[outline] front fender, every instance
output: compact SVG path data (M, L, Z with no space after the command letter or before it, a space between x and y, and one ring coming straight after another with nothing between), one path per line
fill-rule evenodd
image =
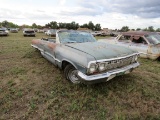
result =
M68 47L64 45L61 45L57 47L55 51L55 55L58 60L60 61L62 61L58 63L58 65L62 70L62 63L64 61L68 62L73 65L76 69L84 73L86 73L88 64L90 61L94 61L95 60L94 57L83 52L70 47Z

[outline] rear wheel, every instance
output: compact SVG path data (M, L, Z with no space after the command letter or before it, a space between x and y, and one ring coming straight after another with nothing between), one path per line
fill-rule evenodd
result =
M75 84L79 84L80 82L77 76L78 71L79 70L75 69L75 67L70 64L66 66L64 70L64 74L66 79L70 80L71 82Z

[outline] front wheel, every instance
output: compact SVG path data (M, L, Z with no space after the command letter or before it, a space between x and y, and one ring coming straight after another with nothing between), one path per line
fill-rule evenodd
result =
M70 80L71 82L75 84L79 84L80 82L77 76L78 71L79 70L75 69L75 67L70 64L66 66L64 70L64 74L66 79Z

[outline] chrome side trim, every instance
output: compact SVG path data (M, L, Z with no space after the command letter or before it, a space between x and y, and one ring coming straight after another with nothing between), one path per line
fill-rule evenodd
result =
M59 62L62 62L60 60L56 58L51 54L47 52L40 48L39 48L36 46L32 44L31 45L31 46L37 49L46 54L54 59Z
M110 77L114 75L117 76L115 75L122 72L126 72L131 69L138 67L140 65L137 61L137 63L132 64L122 68L112 70L105 73L98 74L96 75L92 75L88 76L83 73L79 71L78 72L78 76L85 81L92 81L106 78L106 80L112 79Z
M44 50L40 48L39 48L36 46L32 44L31 45L31 46L41 51L42 52L44 52Z
M45 51L45 55L46 54L54 59L59 62L62 62L60 60L56 58L51 54Z

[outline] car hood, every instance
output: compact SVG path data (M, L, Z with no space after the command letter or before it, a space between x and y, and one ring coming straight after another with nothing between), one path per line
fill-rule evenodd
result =
M104 59L114 58L121 57L135 53L137 52L135 51L134 51L125 47L118 46L116 45L112 45L107 43L99 42L88 42L84 43L73 43L67 44L65 45L74 49L76 49L92 56L97 60Z

